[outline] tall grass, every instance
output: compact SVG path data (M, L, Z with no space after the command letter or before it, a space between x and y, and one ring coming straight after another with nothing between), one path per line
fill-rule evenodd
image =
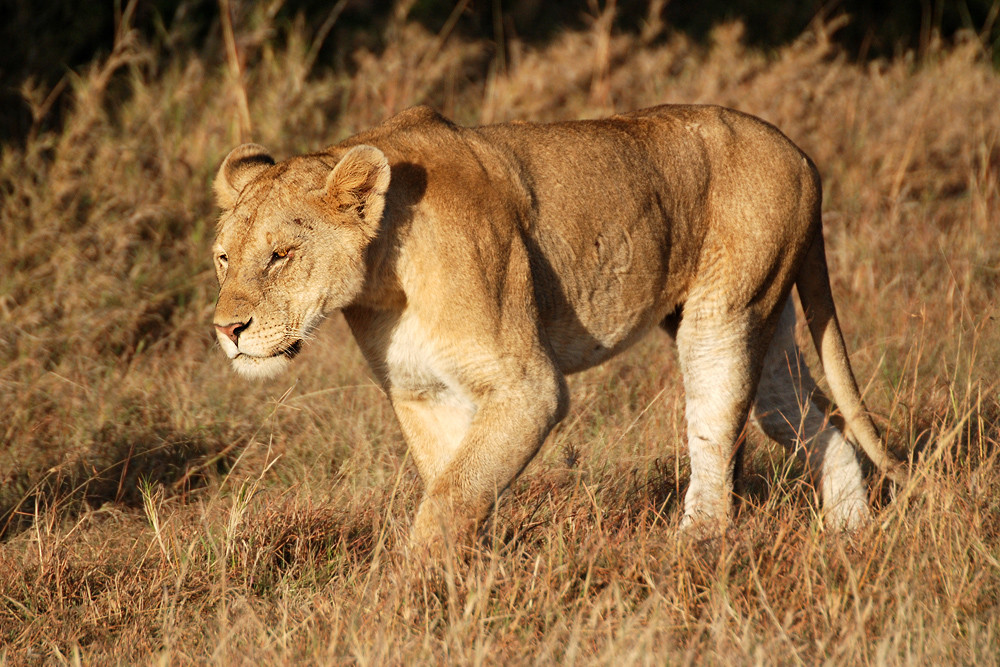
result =
M543 46L514 45L499 62L489 45L411 24L401 3L382 52L357 51L348 70L314 61L321 30L295 23L276 41L263 13L233 24L230 57L192 54L161 62L122 20L113 53L71 76L73 107L60 131L33 133L23 148L4 147L0 169L0 663L413 663L991 663L1000 652L1000 534L997 291L1000 279L1000 79L975 37L929 47L925 58L851 63L829 41L837 23L817 24L793 44L770 54L745 48L738 23L718 27L704 46L653 23L643 35L615 33L609 12ZM269 384L247 384L232 375L208 331L216 287L208 256L216 219L209 186L218 162L233 145L248 137L283 155L328 145L412 104L430 103L462 123L589 117L665 102L721 103L756 114L776 124L815 159L824 177L826 237L834 287L856 370L892 448L922 450L917 470L925 493L894 495L872 480L877 520L854 536L823 533L814 491L793 460L759 436L750 443L744 499L730 532L702 545L677 537L678 499L686 486L682 398L671 348L655 336L603 367L572 377L573 407L534 462L503 498L472 553L429 572L405 562L403 544L421 487L389 408L339 318L330 321L291 373ZM47 91L27 91L41 118Z

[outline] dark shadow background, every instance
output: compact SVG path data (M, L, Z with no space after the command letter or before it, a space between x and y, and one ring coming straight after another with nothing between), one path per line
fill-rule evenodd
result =
M849 57L860 60L888 57L910 50L920 59L937 36L950 41L961 29L974 31L997 60L1000 49L1000 0L707 0L674 0L666 2L661 14L668 31L680 31L703 43L714 25L739 18L745 25L747 45L767 50L785 44L800 34L813 19L848 14L852 20L834 36ZM64 79L63 90L71 86L70 73L111 52L117 20L128 0L0 0L0 144L23 141L32 126L31 111L19 92L27 80L46 93ZM492 42L501 54L512 40L541 45L564 29L584 27L607 6L606 0L469 0L456 16L452 34ZM220 28L220 0L138 0L131 21L146 43L153 44L161 57L160 64L196 55L210 62L222 62L224 54ZM353 65L349 54L361 46L377 51L384 39L386 25L399 2L395 0L347 0L318 56L316 72L332 67L349 70ZM329 16L337 0L287 0L276 4L274 39L281 40L282 26L299 20L319 28ZM446 25L461 0L415 0L408 16L436 32ZM650 13L650 0L617 0L615 27L618 31L640 32ZM252 15L252 1L228 0L238 32L254 27L240 21ZM59 124L67 95L55 95L51 112L46 116L50 127Z

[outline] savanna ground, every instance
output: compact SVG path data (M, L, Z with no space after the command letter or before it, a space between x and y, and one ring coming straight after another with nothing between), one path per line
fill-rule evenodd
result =
M1000 77L975 34L929 44L922 54L859 63L830 42L838 22L818 22L794 42L766 53L744 47L740 24L721 25L701 44L650 20L643 31L618 33L607 11L543 44L512 44L507 51L410 22L401 3L379 51L356 50L344 66L316 67L322 27L297 23L275 31L262 9L221 28L228 57L159 59L121 17L114 51L68 78L72 104L57 129L46 129L47 88L25 87L39 122L23 144L4 147L0 175L0 663L356 663L811 664L995 664L1000 654L1000 527L997 291L1000 281ZM209 183L229 148L251 137L282 156L330 144L414 103L430 103L461 123L589 117L665 102L716 103L735 107L774 122L814 158L824 178L826 239L834 289L858 377L877 422L897 453L920 449L915 476L921 491L889 488L874 471L869 479L876 519L855 535L824 533L813 488L794 459L752 432L746 449L744 497L729 533L702 544L678 537L679 500L686 486L682 395L673 351L664 337L652 336L607 365L571 378L572 411L505 496L472 551L434 571L414 568L401 557L421 486L389 407L340 318L332 318L286 376L266 384L248 384L233 375L209 331L216 287L209 254L216 216Z

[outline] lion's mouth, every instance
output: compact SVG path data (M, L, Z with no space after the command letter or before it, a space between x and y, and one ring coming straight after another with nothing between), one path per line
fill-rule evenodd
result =
M272 354L266 355L256 355L238 351L233 358L244 358L254 360L265 360L283 357L290 360L297 356L303 347L303 340L299 339L294 341L285 347L278 350Z
M290 360L297 356L301 350L304 342L299 338L287 347L277 353L275 356L283 356Z

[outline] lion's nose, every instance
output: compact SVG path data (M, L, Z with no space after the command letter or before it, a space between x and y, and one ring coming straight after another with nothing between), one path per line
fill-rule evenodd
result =
M225 325L214 324L215 327L218 332L228 337L234 344L238 344L238 338L241 332L247 328L252 320L248 320L246 323L238 322Z

